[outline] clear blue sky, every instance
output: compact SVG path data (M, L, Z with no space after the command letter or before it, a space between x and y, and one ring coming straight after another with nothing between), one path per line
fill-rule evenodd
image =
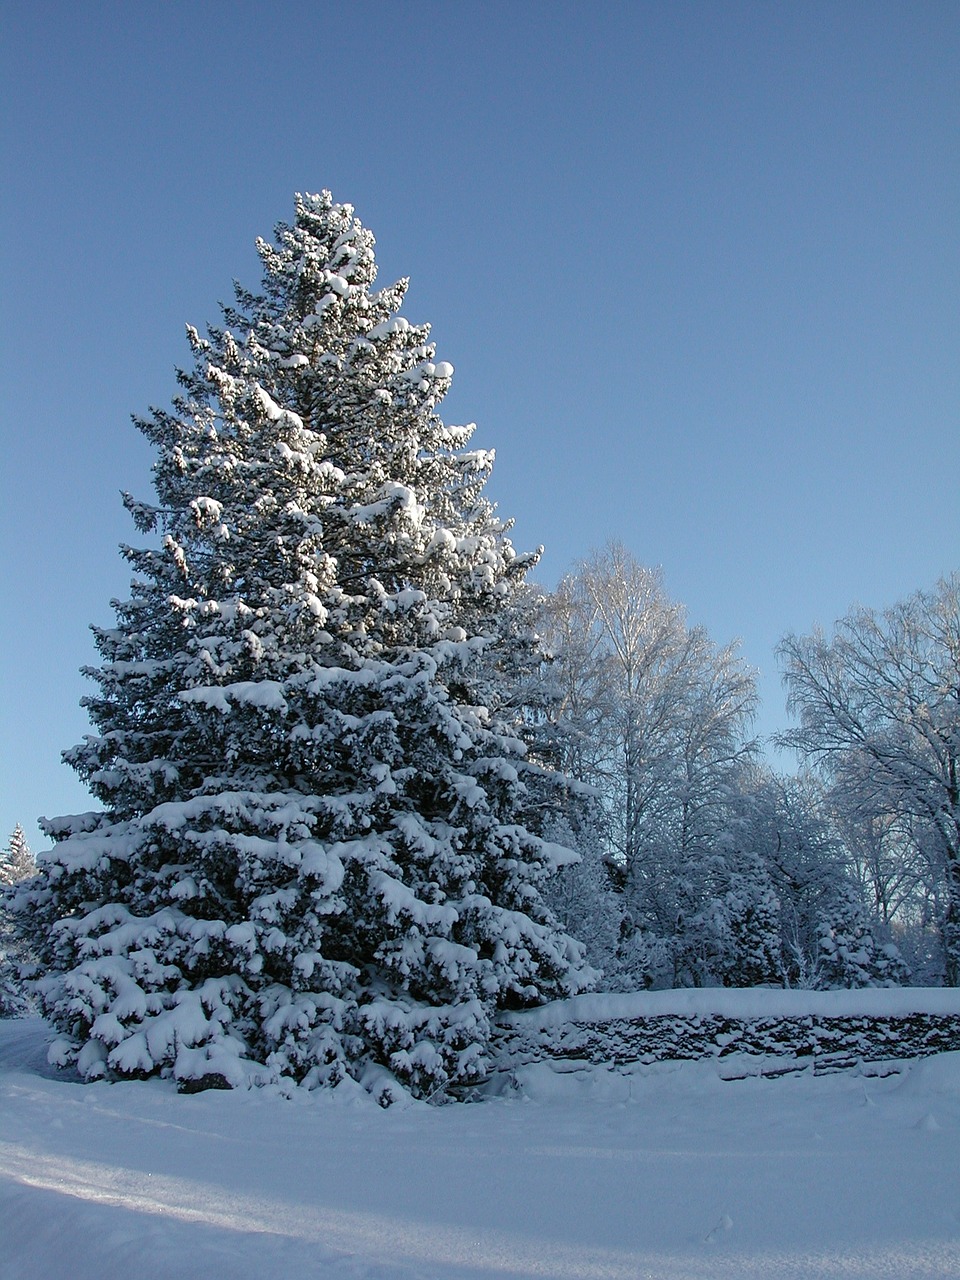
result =
M668 590L721 643L737 637L761 676L763 734L787 723L772 650L783 632L830 624L855 601L882 607L960 565L960 4L940 3L391 3L44 3L7 0L0 57L2 472L0 841L19 819L37 848L36 818L90 807L84 791L58 755L86 731L79 666L96 660L88 623L111 623L110 598L125 594L128 572L115 547L138 538L119 502L120 489L149 497L150 452L128 418L172 397L175 364L188 361L183 324L213 322L234 278L258 284L254 239L291 214L293 191L329 188L376 233L382 283L409 274L408 318L431 321L440 356L458 369L444 416L479 422L477 442L499 454L490 489L523 548L546 544L541 579L548 585L608 537L620 537L643 563L663 565Z

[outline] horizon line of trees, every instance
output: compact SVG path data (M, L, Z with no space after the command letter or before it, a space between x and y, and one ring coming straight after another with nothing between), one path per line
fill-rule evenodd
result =
M578 784L558 829L583 854L580 865L562 870L551 900L573 933L587 942L588 956L612 986L728 985L855 986L879 982L956 985L960 979L960 808L957 790L960 727L960 578L955 574L881 612L859 607L837 623L834 635L786 636L778 650L796 728L777 736L777 745L797 751L801 764L795 774L781 774L764 761L751 731L757 704L756 679L733 645L718 648L665 593L661 571L642 566L621 543L613 542L585 559L544 599L542 627L553 658L544 671L540 701L552 704L550 727L562 767Z

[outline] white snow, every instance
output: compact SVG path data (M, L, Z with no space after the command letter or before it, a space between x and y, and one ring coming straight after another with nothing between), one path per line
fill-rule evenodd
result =
M0 1272L6 1280L105 1280L143 1274L154 1280L200 1280L216 1274L238 1280L612 1280L865 1280L960 1277L960 1053L900 1065L899 1074L845 1074L723 1081L715 1063L665 1064L623 1072L524 1068L512 1088L480 1105L397 1104L384 1112L356 1085L284 1099L269 1090L177 1095L167 1082L81 1085L45 1066L47 1030L38 1020L0 1021Z
M279 421L286 418L294 425L302 430L303 426L302 420L297 414L278 405L263 387L258 384L254 388L255 394L267 418L271 421Z
M403 316L394 316L389 319L371 328L366 335L368 339L373 339L388 336L392 334L404 334L410 331L410 323Z
M301 324L304 330L319 326L322 322L322 312L330 306L335 304L337 299L335 294L331 293L325 295L318 299L317 304L318 311L311 315L305 316Z
M346 296L350 290L349 280L342 275L327 270L322 273L323 280L331 292L340 296Z
M936 1015L960 1015L960 988L917 988L897 987L818 991L759 988L689 988L647 992L584 994L507 1016L517 1026L536 1027L558 1026L568 1022L595 1023L618 1019L672 1015L686 1017L717 1015L737 1019L796 1017L902 1017L917 1013Z
M225 713L229 712L231 699L238 704L245 704L273 711L283 712L287 710L287 703L284 697L282 684L272 680L238 682L223 686L199 686L179 692L178 696L182 702L199 703ZM243 632L245 636L249 634L259 644L256 636L252 633Z

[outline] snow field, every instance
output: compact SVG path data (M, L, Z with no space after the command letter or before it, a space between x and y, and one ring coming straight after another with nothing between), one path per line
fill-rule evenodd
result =
M48 1029L38 1020L0 1021L0 1275L5 1280L111 1280L143 1273L153 1280L200 1280L214 1274L236 1280L530 1280L733 1280L840 1277L846 1280L960 1276L960 1053L900 1065L899 1073L722 1081L713 1062L659 1065L625 1072L527 1067L500 1096L475 1105L398 1104L384 1112L355 1085L283 1099L268 1090L178 1095L168 1082L83 1085L45 1066Z

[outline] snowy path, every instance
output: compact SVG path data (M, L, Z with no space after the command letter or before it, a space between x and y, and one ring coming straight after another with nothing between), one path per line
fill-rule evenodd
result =
M380 1110L365 1100L314 1095L291 1102L250 1092L179 1097L166 1084L82 1085L54 1078L44 1066L43 1027L37 1022L0 1022L0 1277L4 1280L115 1280L144 1273L154 1280L296 1280L313 1277L335 1280L638 1280L737 1280L833 1277L854 1280L960 1276L960 1055L942 1055L885 1080L847 1075L722 1082L712 1064L666 1065L627 1077L598 1071L563 1077L542 1066L527 1071L520 1093L482 1105Z

